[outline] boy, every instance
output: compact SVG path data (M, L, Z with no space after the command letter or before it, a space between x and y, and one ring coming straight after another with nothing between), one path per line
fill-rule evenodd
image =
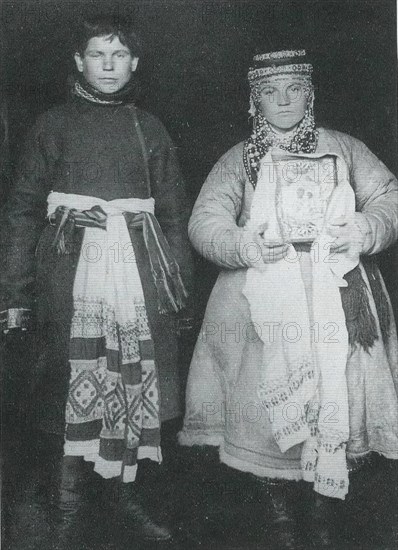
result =
M117 513L128 518L139 536L148 540L166 540L171 533L151 520L140 505L135 480L138 459L147 458L160 462L160 421L178 416L178 393L177 352L174 313L183 308L191 272L191 255L186 233L186 222L189 211L173 145L165 129L155 117L136 108L133 102L137 91L134 75L140 55L140 45L134 32L121 21L97 19L84 22L76 41L75 59L77 74L69 103L54 108L40 116L28 137L7 211L9 242L2 279L2 312L4 332L9 334L28 327L35 316L40 351L37 368L35 401L41 433L55 434L53 454L57 454L58 503L62 521L61 532L66 538L81 501L78 483L82 458L94 463L94 469L109 485L109 502L115 504Z

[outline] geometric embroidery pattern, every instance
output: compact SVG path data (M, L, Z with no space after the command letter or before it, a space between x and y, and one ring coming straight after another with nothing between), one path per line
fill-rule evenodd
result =
M135 319L121 327L116 321L114 311L101 300L79 296L74 299L75 307L71 331L75 359L70 360L71 373L66 411L66 423L74 426L74 440L79 432L79 425L85 425L81 432L81 441L86 439L87 422L102 420L97 438L107 442L108 453L110 444L115 446L114 457L119 452L119 459L123 461L124 449L135 449L139 447L144 431L159 432L160 428L159 413L159 394L157 374L153 356L149 358L147 350L145 360L141 360L140 343L151 341L151 336L145 304L137 301L134 305L135 309ZM112 365L112 370L108 369L106 350L118 353L117 365ZM88 349L101 350L102 357L87 357ZM100 339L105 340L105 351L100 345ZM120 441L125 442L121 449ZM132 385L131 380L138 381Z
M82 423L102 418L103 402L104 391L106 384L106 366L100 366L94 370L84 368L84 366L79 367L71 366L71 376L69 390L69 397L66 412L67 423Z

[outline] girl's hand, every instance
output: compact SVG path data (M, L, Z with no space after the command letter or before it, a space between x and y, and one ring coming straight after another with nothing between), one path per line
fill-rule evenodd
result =
M368 232L368 225L366 220L361 213L355 213L355 216L349 218L342 216L335 220L327 226L327 232L333 239L331 246L331 250L338 252L343 252L354 248L359 250L359 254L363 251L364 245Z
M284 258L287 253L289 245L281 240L267 239L265 234L268 224L264 223L255 230L249 237L245 244L246 252L246 260L248 264L255 267L259 267L259 262L266 263L274 263Z

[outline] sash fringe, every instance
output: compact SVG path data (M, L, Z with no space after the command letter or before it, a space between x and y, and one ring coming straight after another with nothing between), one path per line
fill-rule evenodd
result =
M361 273L359 265L344 276L348 284L347 287L340 288L343 309L346 317L346 325L349 338L349 342L354 350L359 344L367 353L371 349L378 338L377 323L370 306L369 299L369 291ZM382 285L381 276L376 261L372 258L367 258L363 257L362 262L369 281L369 285L372 293L379 321L383 342L386 343L390 334L391 315L388 301Z
M149 212L141 212L136 214L128 213L128 220L135 227L142 226L145 246L147 250L152 274L158 297L158 309L160 314L177 312L185 307L188 294L182 280L179 267L173 255L169 245L155 216ZM80 211L60 205L50 217L50 221L56 225L57 229L53 244L59 255L73 253L73 234L75 227L95 227L106 229L107 214L98 205L88 210Z

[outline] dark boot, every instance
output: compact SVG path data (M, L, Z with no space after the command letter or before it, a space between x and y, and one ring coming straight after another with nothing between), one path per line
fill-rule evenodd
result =
M374 457L371 453L354 458L354 457L347 457L347 465L350 475L355 474L372 466L372 464Z
M63 457L58 474L58 491L55 492L54 518L57 525L56 532L57 541L56 546L57 550L79 547L79 542L78 538L81 531L79 524L81 510L85 501L84 494L84 465L82 459L77 457Z
M140 496L135 483L123 483L118 480L105 480L109 493L109 502L114 514L124 522L134 533L138 538L148 541L164 541L169 540L172 536L170 531L164 526L158 525L146 512L142 502L142 496Z
M315 493L312 496L312 500L309 509L309 523L308 528L310 541L314 549L331 549L335 547L333 542L334 536L334 530L337 502L336 504L335 499Z
M296 482L267 480L267 482L263 481L264 486L267 497L266 518L266 526L270 539L270 546L283 550L293 549L296 550L300 547L299 538L299 531L296 520L295 499L295 494L298 490Z

